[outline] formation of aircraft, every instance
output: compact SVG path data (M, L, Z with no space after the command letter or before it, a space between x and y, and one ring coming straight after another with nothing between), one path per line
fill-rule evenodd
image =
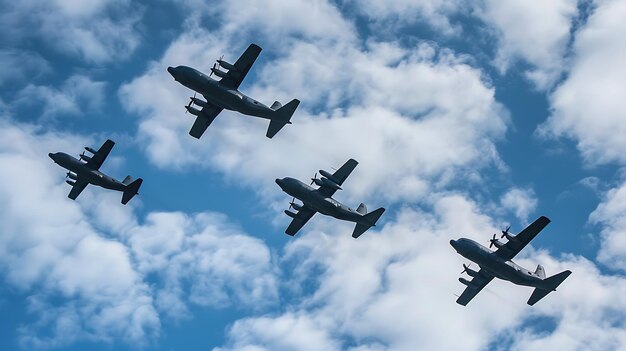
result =
M49 156L55 163L68 170L66 177L71 179L66 181L72 188L68 196L70 199L75 200L86 187L90 184L96 185L104 188L123 192L121 203L126 204L136 195L143 181L141 178L135 180L129 175L121 182L99 171L100 168L114 146L114 142L110 139L105 141L97 151L89 147L84 148L93 155L88 157L83 150L78 159L62 152L53 153L49 153Z
M478 264L480 268L478 271L472 270L469 266L463 265L464 269L462 273L466 273L472 277L471 281L461 277L459 281L467 286L456 302L461 305L466 305L494 278L506 280L518 285L529 286L535 288L527 303L532 306L558 287L572 272L567 270L547 278L543 266L538 265L534 272L528 270L511 261L550 221L546 216L541 216L517 235L513 236L508 232L509 228L503 231L501 238L507 238L507 242L503 243L498 240L495 234L491 240L490 247L495 246L498 250L492 251L471 239L463 238L450 241L451 246L464 257Z
M342 167L332 174L323 170L318 170L322 177L317 179L317 173L311 180L311 185L315 184L319 187L316 189L294 178L287 177L274 180L284 192L294 197L289 206L298 212L292 212L286 209L284 213L293 218L291 223L286 230L286 234L293 236L299 231L314 214L318 212L322 214L346 221L357 222L352 237L357 238L374 225L384 212L386 208L380 208L368 213L365 204L361 203L355 211L332 198L335 192L342 189L341 186L358 164L357 160L349 159ZM302 206L294 202L296 198L302 201Z
M167 71L180 83L196 92L185 109L197 118L188 134L199 139L219 113L224 109L237 111L243 114L268 119L269 125L266 136L272 139L290 120L301 101L294 99L283 106L277 101L269 107L239 92L238 88L262 50L259 46L252 43L235 63L231 64L220 58L213 66L208 76L190 67L184 66L168 67ZM546 278L545 269L540 265L532 272L510 261L551 221L543 215L517 235L511 235L508 228L502 232L502 238L506 237L508 241L502 244L494 235L488 248L468 238L462 238L450 241L451 246L460 254L481 267L477 272L464 264L464 270L472 279L458 278L466 287L456 302L464 307L494 278L506 280L518 285L530 286L535 288L527 303L532 306L558 287L572 272L568 270ZM333 173L319 169L320 178L315 174L309 185L290 177L275 180L282 190L293 197L288 210L283 211L293 219L284 233L293 236L318 212L338 219L357 223L351 237L357 238L374 226L385 211L382 207L369 213L363 202L354 210L334 199L335 192L342 189L342 185L359 163L350 158L345 164ZM80 154L78 159L61 152L48 154L55 163L68 170L65 181L72 187L68 197L74 201L89 183L123 193L121 203L126 204L137 194L143 180L128 176L121 182L102 173L99 169L114 146L113 140L107 140L97 151L89 147L84 148L93 155ZM200 93L207 101L196 98L196 93ZM222 79L216 80L210 77L214 74ZM295 199L301 200L302 204L295 203ZM495 251L489 250L493 246L497 247ZM312 188L313 183L319 188ZM191 105L202 107L197 109Z
M262 48L252 43L234 64L229 63L220 58L212 68L208 76L191 67L184 66L168 67L167 71L180 83L190 89L202 95L206 101L200 99L195 96L191 97L189 104L185 107L188 112L197 117L189 133L193 137L200 138L208 127L223 109L237 111L243 114L270 120L266 136L271 138L279 132L286 124L291 124L290 119L301 101L294 99L283 106L280 102L276 101L269 107L239 92L238 88L260 53ZM214 74L222 79L218 80L210 78ZM191 104L198 105L201 109L194 108ZM219 69L221 68L227 69L226 72Z

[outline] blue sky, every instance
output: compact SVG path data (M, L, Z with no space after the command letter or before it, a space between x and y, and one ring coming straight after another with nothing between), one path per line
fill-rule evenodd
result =
M479 1L472 5L453 0L383 0L203 1L54 0L43 4L29 0L18 2L0 1L0 188L0 280L0 349L5 350L350 350L617 350L625 348L626 266L626 132L625 111L626 0ZM192 92L173 81L165 67L185 64L206 71L220 55L232 63L252 41L264 49L239 90L266 104L298 98L302 101L290 125L271 140L265 138L266 122L224 111L199 141L187 135L193 119L183 108ZM574 273L557 291L532 308L525 304L531 290L495 280L466 308L453 302L464 286L457 282L464 261L447 243L463 235L487 244L491 235L510 224L515 233L542 214L552 222L515 261L530 269L541 263L549 275L570 268ZM379 225L354 241L351 225L316 215L294 239L282 233L290 221L282 212L291 199L274 184L275 177L309 178L319 169L338 167L351 157L361 162L335 198L351 206L387 207ZM128 174L145 179L140 195L122 207L118 194L89 186L76 202L68 199L62 170L48 159L47 152L81 153L83 146L97 147L108 137L118 142L102 170L119 179Z

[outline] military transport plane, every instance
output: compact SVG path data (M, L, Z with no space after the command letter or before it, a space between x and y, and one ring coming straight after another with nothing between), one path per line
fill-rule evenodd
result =
M496 246L498 250L492 251L476 242L466 238L461 238L457 240L451 240L450 243L457 252L466 258L480 265L480 271L475 271L464 265L463 272L474 278L469 281L462 277L458 280L467 286L456 302L465 307L494 277L506 280L518 285L529 286L535 288L527 303L532 306L548 294L553 291L570 275L571 271L567 270L550 277L546 277L544 268L540 265L532 272L510 261L551 221L546 217L542 216L517 235L513 236L508 231L510 227L503 231L501 238L507 237L507 243L501 243L494 234L489 247Z
M353 238L357 238L374 225L386 209L380 208L367 214L366 204L361 203L356 211L336 201L332 196L338 190L342 190L341 186L346 179L359 163L355 159L350 159L333 174L323 170L318 170L322 177L317 179L317 173L311 180L311 185L315 184L320 187L316 189L296 179L288 177L274 180L284 192L294 197L290 203L290 208L296 209L297 213L285 210L285 214L294 218L286 230L286 234L294 236L316 212L339 219L356 222L356 226L352 235ZM296 198L302 201L303 205L295 204Z
M173 76L176 81L202 95L206 98L206 102L194 96L190 98L189 104L185 106L186 110L197 117L189 133L192 136L199 139L220 112L224 109L237 111L243 114L271 120L266 135L270 139L279 132L286 124L291 124L290 119L301 101L294 99L282 107L280 102L276 101L269 107L243 94L237 90L246 75L258 56L262 49L255 44L251 44L238 60L233 65L219 58L211 69L209 76L208 76L188 66L168 67L167 71ZM213 74L221 78L219 81L211 78ZM191 106L193 104L200 106L200 110ZM227 72L218 69L223 67Z
M72 188L68 196L70 199L75 200L88 184L93 184L105 188L123 192L121 203L126 204L137 194L143 180L139 178L133 181L132 177L128 176L121 182L106 175L99 171L99 169L114 146L113 140L107 140L103 144L97 151L89 147L85 147L85 150L93 154L93 156L87 156L84 151L79 156L79 160L65 153L60 152L47 154L53 161L62 167L68 170L66 177L71 179L66 181Z

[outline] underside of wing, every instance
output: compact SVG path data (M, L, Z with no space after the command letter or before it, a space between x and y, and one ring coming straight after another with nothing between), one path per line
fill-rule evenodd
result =
M115 144L112 140L108 139L103 144L87 161L87 166L93 169L98 170L102 165L104 161L108 156ZM93 151L91 148L85 148L88 150Z
M546 216L541 216L517 235L515 236L509 236L510 240L496 251L497 255L506 259L511 259L519 253L528 243L534 239L536 235L546 227L551 222Z
M69 193L68 196L70 199L75 200L86 187L89 183L83 180L79 179L77 180L76 180Z
M325 184L326 182L321 183L318 192L324 196L330 197L338 190L348 177L354 170L359 163L355 160L350 158L347 162L331 175L320 169L320 173L326 177L329 182Z
M223 85L233 89L237 89L245 77L257 58L260 53L262 49L256 44L251 44L235 63L234 65L227 65L233 67L228 70L225 77L220 80L220 82Z
M189 133L192 136L199 139L221 111L223 110L217 106L208 105L202 108L197 116L191 129Z
M495 277L484 270L484 269L480 269L477 274L470 282L464 281L464 278L460 278L467 286L463 292L456 301L459 304L465 306Z
M304 208L299 211L296 214L293 218L290 224L286 230L285 233L291 236L294 236L312 217L316 213L313 209Z

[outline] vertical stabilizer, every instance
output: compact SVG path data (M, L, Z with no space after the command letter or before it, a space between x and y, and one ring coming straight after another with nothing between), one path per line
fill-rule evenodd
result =
M361 203L355 211L363 215L367 214L367 208L365 204L363 203Z
M544 279L546 278L545 270L544 267L539 264L537 267L535 272L534 273L541 278Z

